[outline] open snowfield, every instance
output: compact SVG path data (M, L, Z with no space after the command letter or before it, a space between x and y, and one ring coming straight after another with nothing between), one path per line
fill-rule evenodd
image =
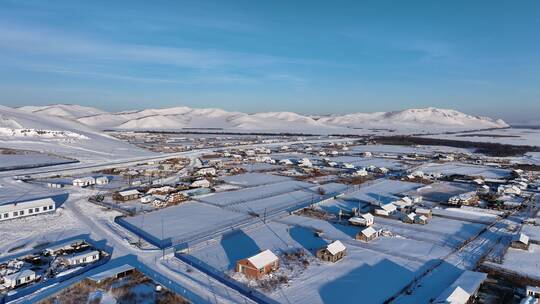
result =
M222 271L231 273L237 260L251 256L265 249L270 249L277 254L301 248L313 255L316 250L332 240L341 240L347 248L349 254L341 261L334 264L319 261L312 255L310 264L306 269L293 275L288 284L270 295L281 302L302 303L331 303L335 302L358 303L358 298L342 295L354 290L363 296L361 303L380 303L409 283L420 271L432 265L435 261L448 255L452 249L479 231L483 225L445 219L437 219L425 226L405 224L394 220L382 221L379 217L375 220L377 228L382 228L393 236L384 236L365 244L353 239L360 228L346 225L334 224L325 221L293 215L278 221L228 234L217 242L199 247L191 253L196 258ZM447 281L452 282L459 275L459 271L448 273ZM324 240L314 236L315 229L323 230ZM441 290L446 287L436 286Z
M351 191L343 196L343 199L364 202L375 203L379 202L384 203L388 203L400 198L399 194L411 191L424 185L421 184L401 181L394 180L382 179L363 184L355 191Z
M292 180L284 182L271 184L231 191L222 192L198 197L198 200L222 206L262 199L298 190L312 188L314 184Z
M454 182L435 182L428 185L423 185L423 186L413 190L405 192L406 195L415 196L422 196L423 200L446 203L450 197L471 191L475 191L477 187L473 184L460 183Z
M59 208L53 213L44 214L37 216L33 216L5 221L0 222L0 256L12 254L9 249L20 248L19 250L27 250L32 248L37 245L54 242L77 235L88 233L88 228L80 223L73 212L64 208Z
M414 146L388 145L382 145L377 144L373 145L362 145L351 147L350 150L352 152L369 152L377 154L388 155L416 154L423 155L427 155L436 152L461 153L470 152L470 150L461 148L438 146L430 146L422 145Z
M444 175L456 175L477 176L495 179L508 177L512 171L504 169L499 169L491 167L459 163L446 163L442 164L434 163L429 163L421 166L416 169L425 173L430 174L440 173Z
M487 142L516 145L540 146L540 129L524 128L507 128L505 129L486 130L484 131L470 132L451 134L442 134L426 136L427 137L467 141L482 142Z
M147 237L156 242L167 244L186 241L196 236L203 236L246 220L251 218L247 215L226 210L206 204L195 202L187 202L179 205L140 215L125 218L126 222L138 230L137 232L142 233L143 237Z
M75 161L68 159L52 155L40 153L28 153L26 154L0 154L0 170L7 170L23 168L29 168L36 167L53 165L67 163Z
M223 181L230 184L241 186L250 187L262 185L288 181L292 181L292 179L288 177L281 176L269 174L259 173L247 173L231 176L226 176L222 178Z
M348 156L340 156L331 158L332 161L352 164L357 167L370 167L368 166L383 167L393 170L403 170L408 167L405 163L397 160L386 159L382 158L368 158Z
M509 248L504 257L502 265L496 264L489 262L489 263L501 269L511 271L519 274L536 280L540 280L540 273L538 270L540 266L540 245L534 244L530 244L528 250L523 250L519 249Z

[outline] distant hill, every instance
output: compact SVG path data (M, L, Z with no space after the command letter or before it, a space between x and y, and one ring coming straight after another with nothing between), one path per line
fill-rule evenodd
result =
M363 113L355 113L344 115L334 115L317 117L289 112L267 112L250 114L239 112L231 112L220 109L198 109L183 106L159 109L149 109L111 113L92 108L75 105L52 105L44 107L21 106L20 110L34 113L67 118L97 129L142 130L178 130L186 128L216 128L234 131L275 132L330 133L363 133L354 130L389 129L402 133L422 133L509 127L504 121L486 117L469 115L455 110L433 108L411 109L389 112Z

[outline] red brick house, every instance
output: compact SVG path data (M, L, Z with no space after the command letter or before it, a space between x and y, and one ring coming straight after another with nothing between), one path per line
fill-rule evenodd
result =
M244 274L247 278L254 279L260 279L265 275L279 268L279 259L271 250L266 250L258 254L249 258L237 261L236 271Z

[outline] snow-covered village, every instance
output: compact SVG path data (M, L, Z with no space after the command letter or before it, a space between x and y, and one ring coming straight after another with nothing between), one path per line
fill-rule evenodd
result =
M540 304L540 109L538 84L540 67L540 2L468 1L268 1L152 1L0 0L0 304L133 304L254 304Z

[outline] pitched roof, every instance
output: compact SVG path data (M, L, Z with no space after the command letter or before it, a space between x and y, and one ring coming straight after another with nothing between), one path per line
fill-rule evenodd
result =
M247 260L257 268L261 268L278 260L278 258L273 252L268 249L256 255L249 258Z
M518 234L520 235L516 235L515 240L516 241L518 241L522 243L527 244L529 243L529 237L523 233Z
M444 291L440 295L434 303L466 304L470 297L476 293L482 283L486 278L487 274L479 272L470 271L466 270Z
M332 244L327 245L327 249L330 253L330 254L334 255L342 251L346 250L346 247L338 240L335 241L331 243Z
M361 231L361 233L367 237L369 237L378 232L372 227L368 227Z

